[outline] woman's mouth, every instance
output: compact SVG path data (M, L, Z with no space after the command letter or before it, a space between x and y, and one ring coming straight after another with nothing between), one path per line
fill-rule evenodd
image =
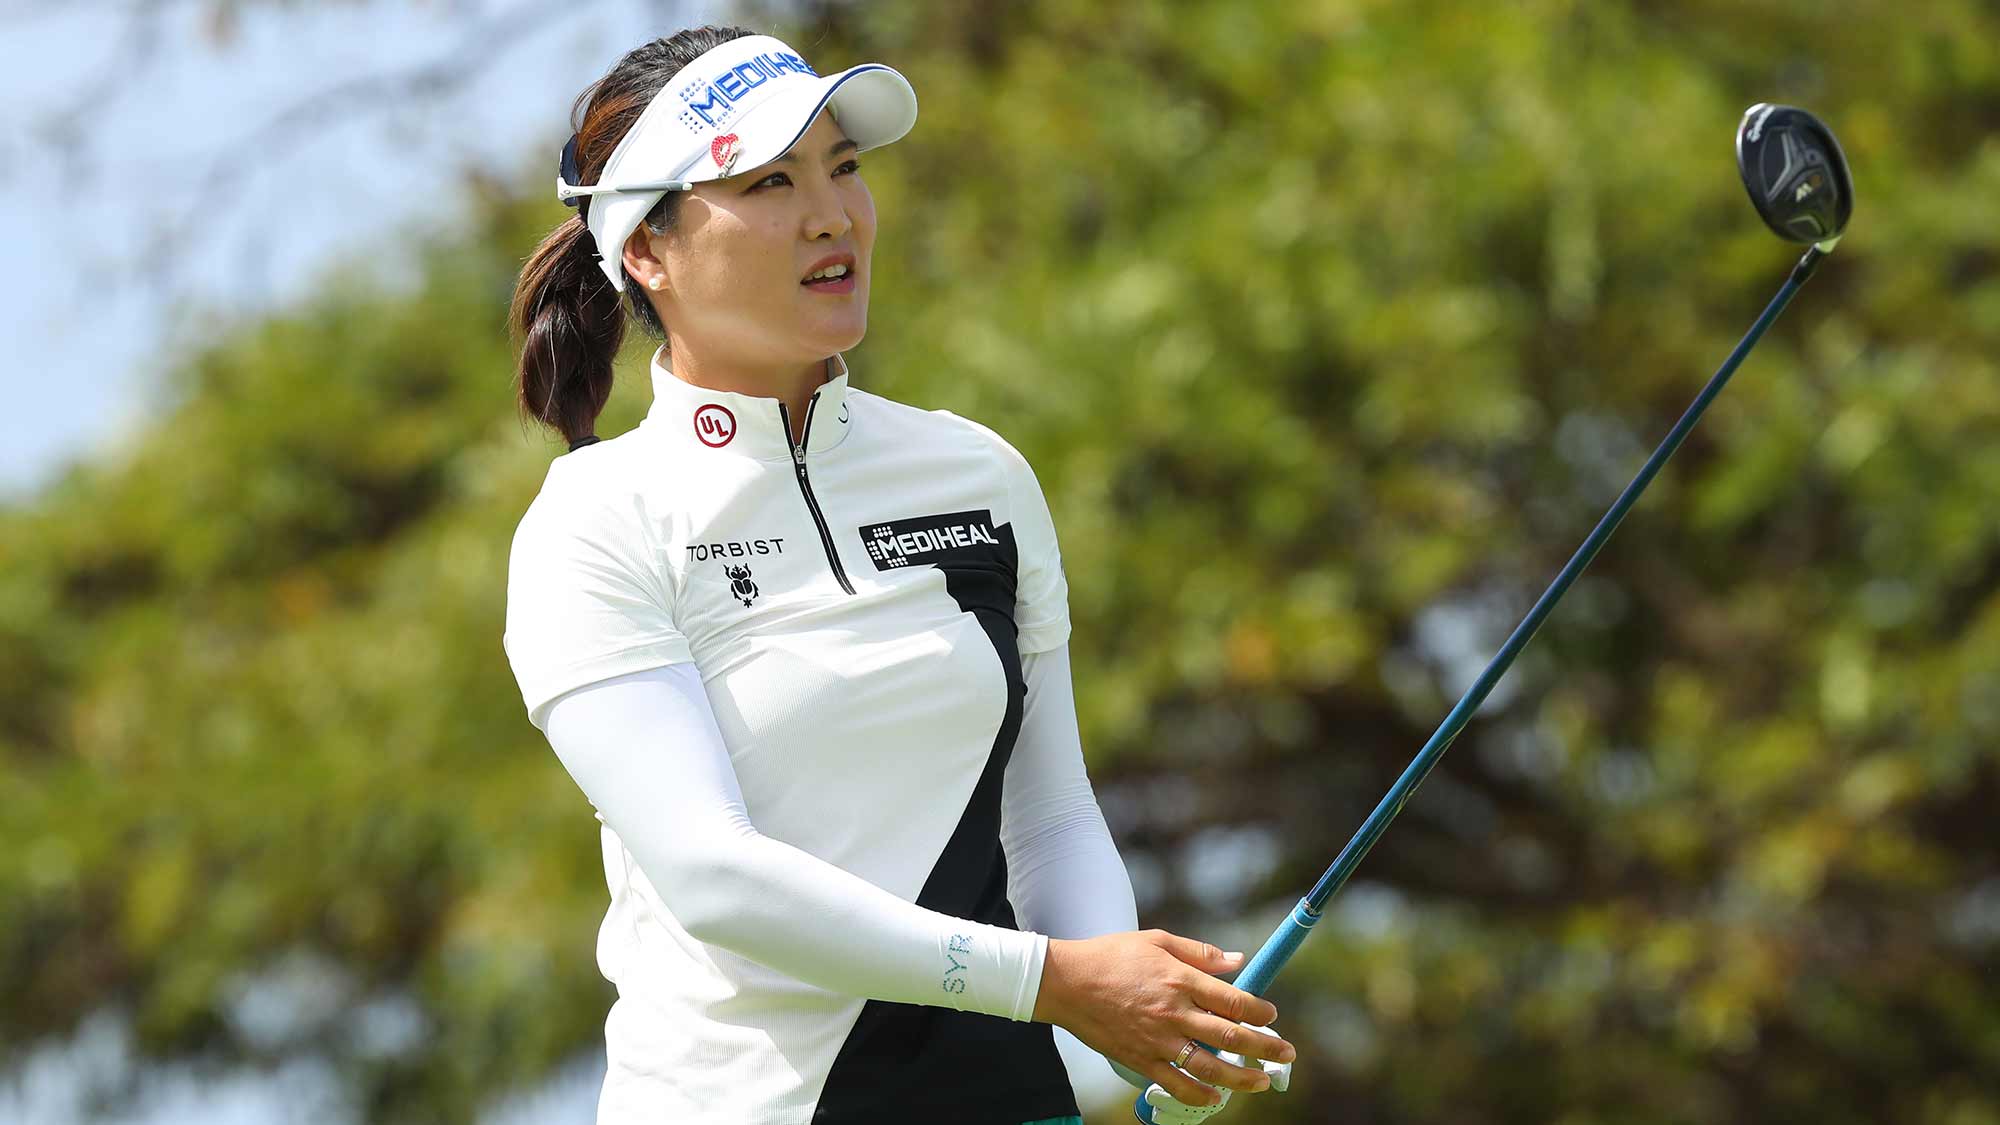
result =
M849 262L836 262L814 271L799 283L804 287L815 292L835 295L853 292L856 286L855 271Z

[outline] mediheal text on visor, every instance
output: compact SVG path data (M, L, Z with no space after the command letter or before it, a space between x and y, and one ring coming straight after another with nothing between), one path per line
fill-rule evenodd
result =
M728 117L734 103L751 90L786 72L818 77L817 72L799 55L783 52L765 52L724 72L697 89L682 89L681 95L692 111L711 127L718 126ZM704 92L708 95L705 101L697 101L696 96ZM723 112L711 116L719 103Z

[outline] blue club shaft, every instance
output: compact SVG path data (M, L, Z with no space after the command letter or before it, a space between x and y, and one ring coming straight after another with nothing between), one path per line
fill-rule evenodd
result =
M1297 948L1330 899L1337 893L1542 625L1564 593L1591 562L1770 325L1776 320L1825 255L1817 246L1809 249L1764 311L1517 627L1313 888L1235 980L1236 987L1260 995Z
M1242 990L1262 996L1320 919L1328 901L1339 891L1531 639L1569 587L1594 558L1659 471L1677 449L1753 347L1816 268L1824 253L1817 245L1806 252L1767 307L1496 654L1308 894L1296 906L1231 983ZM1140 1121L1151 1124L1150 1108L1142 1100L1134 1107Z

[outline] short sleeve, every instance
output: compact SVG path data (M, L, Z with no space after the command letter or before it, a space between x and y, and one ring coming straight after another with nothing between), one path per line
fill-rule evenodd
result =
M568 690L618 675L693 660L688 642L676 625L666 580L650 562L639 512L595 497L578 502L552 486L553 475L519 522L510 553L503 643L533 725L545 731L546 706Z
M1009 517L1018 555L1016 614L1019 651L1024 654L1050 650L1066 643L1071 632L1067 596L1067 584L1051 512L1037 478L1025 457L995 431L969 419L962 419L980 431L996 448L1007 484Z

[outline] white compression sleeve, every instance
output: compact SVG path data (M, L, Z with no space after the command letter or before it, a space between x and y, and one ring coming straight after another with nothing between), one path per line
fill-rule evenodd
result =
M562 763L623 843L667 907L690 935L817 986L846 995L975 1011L1023 1021L1032 1018L1047 947L1047 936L960 919L916 905L834 864L760 833L749 820L739 784L695 665L684 662L602 680L560 696L547 713L546 735Z
M1019 736L1006 772L1003 792L1001 834L1009 869L1009 893L1021 928L1069 940L1137 929L1137 915L1132 887L1086 775L1076 714L1067 645L1022 657L1027 693Z
M1134 892L1086 775L1080 742L1067 644L1051 650L1022 656L1027 693L1021 730L1007 773L1002 806L1002 837L1009 864L1010 898L1016 906L1018 924L1057 938L1078 939L1137 929ZM1107 1057L1105 1061L1125 1081L1144 1090L1151 1080Z

